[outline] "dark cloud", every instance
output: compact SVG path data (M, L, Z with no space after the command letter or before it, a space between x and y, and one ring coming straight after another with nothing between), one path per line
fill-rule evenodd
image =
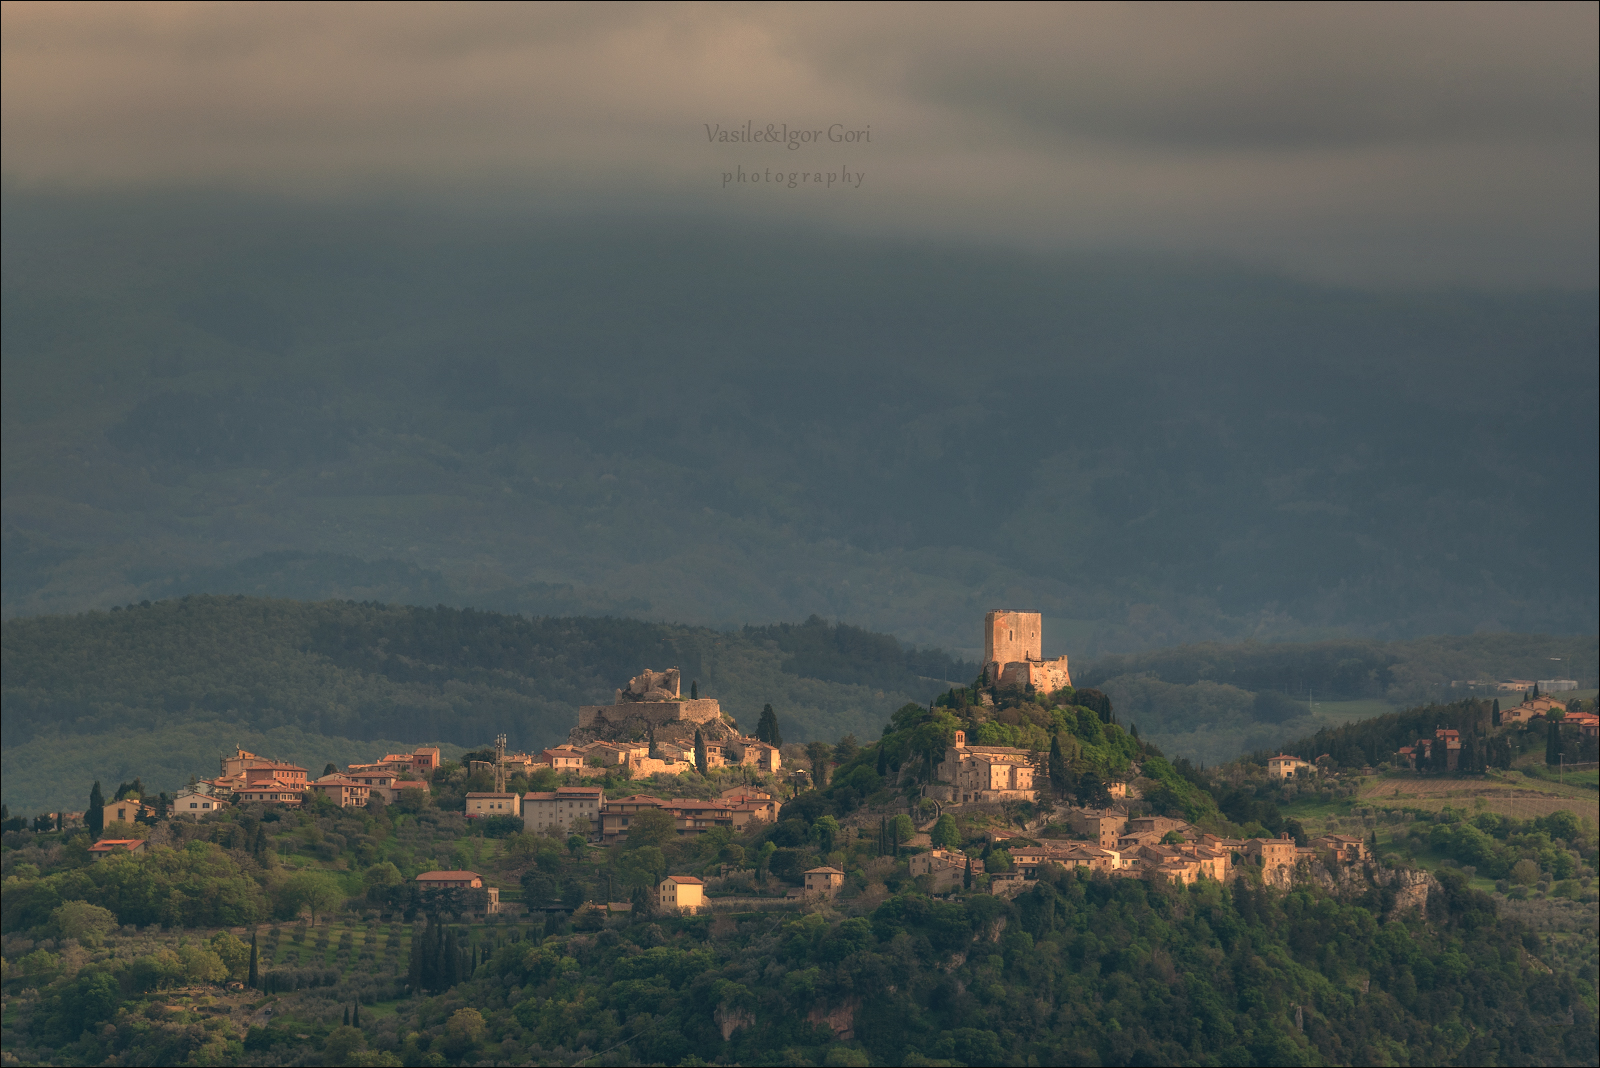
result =
M801 216L835 228L954 235L1021 244L1232 256L1355 284L1594 285L1596 278L1596 8L1592 5L647 6L643 5L5 5L3 135L6 179L15 187L224 186L321 197L370 198L398 192L515 206L638 207ZM809 149L707 143L704 123L826 126L872 126L872 143ZM867 172L855 195L724 186L723 173L776 167L786 172L846 168Z

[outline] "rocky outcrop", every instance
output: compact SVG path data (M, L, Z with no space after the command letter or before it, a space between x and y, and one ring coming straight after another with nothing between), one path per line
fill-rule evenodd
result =
M807 1020L815 1025L825 1025L832 1030L836 1038L848 1041L855 1037L854 1026L854 1014L860 1002L852 999L831 1010L819 1005L808 1014Z
M1321 859L1311 861L1302 860L1294 874L1294 881L1313 883L1344 898L1360 897L1375 887L1392 891L1393 901L1386 911L1386 918L1392 918L1415 911L1425 915L1430 893L1441 888L1434 875L1423 869L1381 867L1370 864L1329 864Z
M747 1010L722 1003L714 1012L713 1017L725 1041L729 1041L734 1033L739 1029L753 1026L755 1022L754 1014Z
M1425 914L1430 893L1442 888L1430 872L1418 869L1396 869L1382 872L1389 879L1381 879L1376 871L1374 882L1381 886L1389 885L1395 892L1394 903L1387 914L1391 918L1416 910L1420 914Z

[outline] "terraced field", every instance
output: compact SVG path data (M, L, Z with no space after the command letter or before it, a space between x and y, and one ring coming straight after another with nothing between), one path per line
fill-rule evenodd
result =
M1546 815L1564 808L1593 823L1600 823L1600 793L1580 785L1565 785L1527 777L1513 770L1476 780L1422 778L1406 773L1395 773L1369 779L1361 788L1358 795L1361 803L1379 808L1409 808L1435 810L1447 806L1474 810L1483 809L1522 820Z

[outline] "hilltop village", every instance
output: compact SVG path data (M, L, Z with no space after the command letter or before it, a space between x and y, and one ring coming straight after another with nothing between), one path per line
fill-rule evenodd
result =
M929 892L1017 893L1052 864L1114 878L1159 877L1175 883L1230 879L1242 864L1258 870L1267 882L1288 887L1300 862L1361 863L1370 853L1361 836L1333 834L1298 843L1291 834L1235 838L1198 829L1169 805L1161 810L1142 795L1141 746L1119 728L1103 693L1073 690L1067 656L1043 658L1041 614L997 609L985 617L983 676L971 686L898 711L869 775L873 789L854 811L805 819L840 769L863 750L859 743L792 745L788 764L772 707L764 709L755 735L745 735L715 698L684 693L679 669L645 670L615 691L610 704L581 706L567 741L535 753L506 751L505 738L453 765L433 746L311 774L309 769L241 749L222 757L216 774L154 799L126 786L103 807L89 855L99 858L145 850L149 827L162 820L215 817L230 811L364 809L375 804L416 809L458 803L466 834L520 832L600 848L624 844L645 813L658 813L678 836L737 837L793 817L835 825L831 835L890 838L889 850ZM509 914L541 906L477 870L424 870L411 877L419 888L462 887L476 891L481 914ZM690 913L715 905L701 871L659 872L650 906ZM840 861L788 874L796 885L775 887L788 900L839 894L848 874ZM1316 763L1285 755L1266 762L1269 780L1319 774ZM914 720L910 752L890 755L888 735ZM59 813L53 819L63 829L90 819L85 813ZM632 904L599 902L595 907L625 909ZM852 788L865 769L852 768Z

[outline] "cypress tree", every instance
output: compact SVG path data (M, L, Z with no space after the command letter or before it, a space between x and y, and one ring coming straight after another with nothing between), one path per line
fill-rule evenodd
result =
M696 679L691 682L691 700L698 700L698 683Z
M886 747L880 742L878 748L876 767L877 774L881 777L887 775L887 756Z
M1500 705L1498 698L1494 698L1492 712L1492 725L1498 727L1502 725L1502 717Z
M967 857L963 879L963 889L968 890L972 889L973 879L971 857Z
M104 800L100 782L96 780L93 785L89 800L88 809L85 814L85 822L92 839L97 840L101 836L104 826Z
M420 994L428 977L427 961L429 948L428 925L425 920L425 925L422 931L413 930L408 966L408 983L413 994Z
M1064 793L1068 788L1068 772L1060 744L1059 731L1052 738L1048 764L1048 773L1052 787L1059 793Z
M1558 765L1561 761L1561 755L1562 751L1560 733L1560 724L1558 720L1550 719L1547 724L1546 765Z
M439 961L439 989L446 990L453 988L459 981L459 948L455 929L452 927L447 929L442 940Z
M694 751L696 767L700 774L704 775L708 774L708 759L705 741L701 730L697 728L695 733L694 744Z
M251 950L249 960L247 986L252 989L258 988L259 984L258 959L258 949L257 934L252 932Z
M781 746L782 740L777 717L770 703L764 705L763 709L758 721L757 730L758 739L770 745Z

